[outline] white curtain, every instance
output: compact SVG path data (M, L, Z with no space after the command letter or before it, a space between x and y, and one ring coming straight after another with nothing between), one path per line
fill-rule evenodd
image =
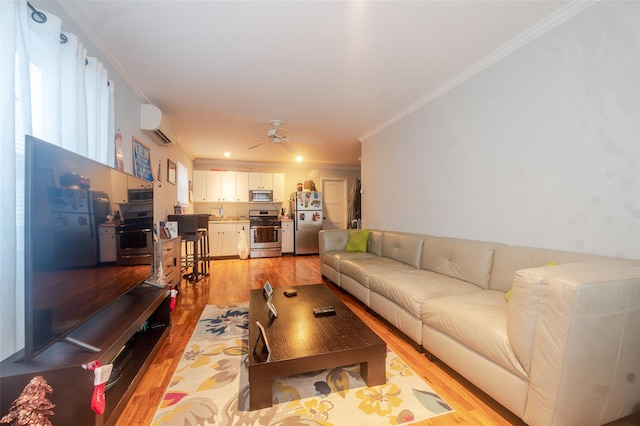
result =
M0 131L3 153L0 157L0 224L0 237L2 242L0 292L0 360L24 347L24 135L29 134L110 165L114 165L114 88L102 63L89 56L76 35L62 32L62 21L57 17L43 10L47 22L35 22L26 0L1 0L0 5L0 101L2 106Z
M1 117L0 136L2 143L3 153L0 158L0 223L5 224L0 229L1 252L0 257L0 269L3 278L0 282L0 359L4 359L24 345L24 321L23 252L24 248L23 233L24 221L21 212L23 207L24 169L24 134L31 131L30 114L27 49L28 37L28 16L26 3L10 2L1 1L0 6L0 89ZM22 103L16 101L23 98Z

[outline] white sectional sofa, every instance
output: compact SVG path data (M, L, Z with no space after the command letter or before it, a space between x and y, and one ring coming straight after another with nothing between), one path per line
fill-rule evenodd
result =
M528 424L535 426L600 425L640 411L640 261L620 259L555 250L510 246L505 244L384 231L371 231L365 252L345 251L351 230L324 230L319 233L321 271L324 276L349 293L400 330L411 340L453 368Z

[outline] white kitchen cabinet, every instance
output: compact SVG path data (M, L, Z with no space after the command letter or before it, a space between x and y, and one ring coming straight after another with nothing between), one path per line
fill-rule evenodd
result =
M273 202L283 202L287 201L287 197L285 193L285 177L283 173L273 173L272 176Z
M269 190L273 189L273 173L257 173L249 173L249 189L254 190L254 189Z
M127 185L129 189L146 189L153 188L153 182L148 181L137 177L136 176L128 175L127 178Z
M222 197L222 191L221 187L222 177L220 172L201 170L193 170L193 202L218 202Z
M210 223L208 227L211 256L215 257L228 256L235 256L238 254L237 249L237 242L236 223Z
M249 174L245 172L236 172L236 202L249 202Z
M237 201L236 192L236 172L230 172L195 170L193 172L193 192L194 202L233 202Z
M98 229L99 239L99 248L100 262L116 262L116 241L115 226L109 225L99 225Z
M263 190L273 190L274 202L285 202L289 200L285 190L285 177L284 173L254 173L225 171L193 170L193 202L249 202L249 191L258 189Z
M207 179L208 171L202 170L193 170L193 202L203 202L207 201Z
M222 177L221 172L215 171L207 171L207 175L206 179L207 183L206 201L211 202L216 202L221 200L222 196Z
M282 254L290 253L294 253L294 230L293 221L281 221L282 233Z
M236 191L236 179L237 173L232 171L225 171L223 172L219 172L221 175L221 198L217 201L233 202L237 201Z
M111 175L112 199L110 200L112 204L128 203L127 176L126 174L116 170L111 170ZM120 207L116 207L111 209L114 211Z

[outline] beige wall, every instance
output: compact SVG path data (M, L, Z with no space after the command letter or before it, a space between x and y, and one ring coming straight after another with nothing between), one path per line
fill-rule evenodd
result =
M640 2L598 2L592 6L362 143L363 227L414 232L640 259L640 54Z

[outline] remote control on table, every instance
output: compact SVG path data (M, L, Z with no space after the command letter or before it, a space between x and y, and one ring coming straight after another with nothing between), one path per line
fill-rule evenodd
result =
M287 297L292 297L297 295L297 290L293 289L288 289L284 290L284 295Z
M313 312L314 316L318 317L329 316L335 315L335 308L332 306L324 306L326 307L322 307L313 309Z

